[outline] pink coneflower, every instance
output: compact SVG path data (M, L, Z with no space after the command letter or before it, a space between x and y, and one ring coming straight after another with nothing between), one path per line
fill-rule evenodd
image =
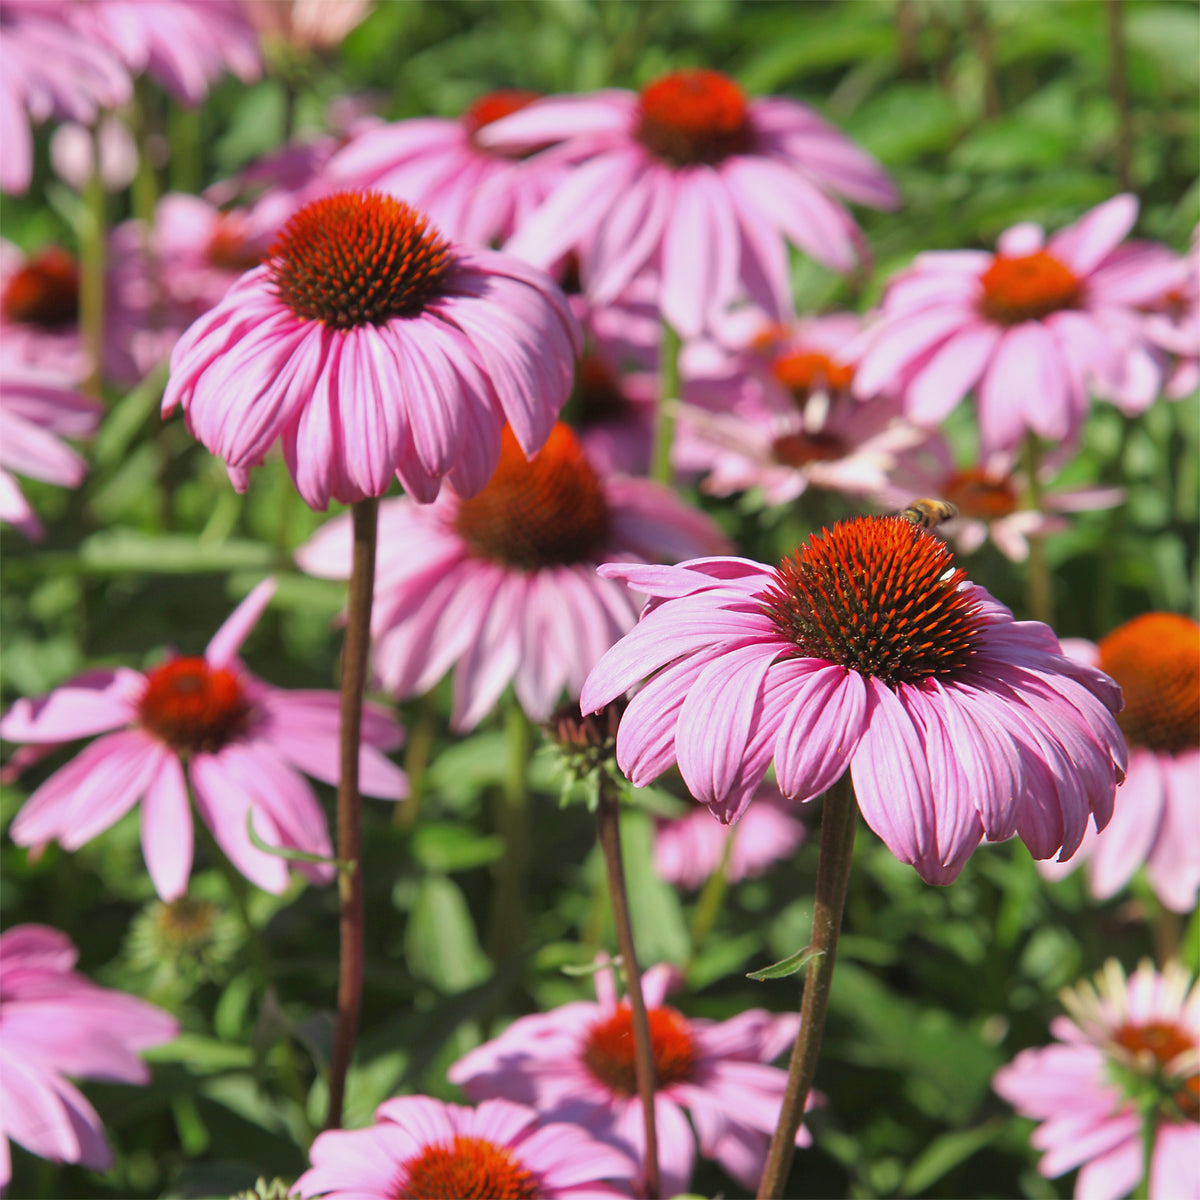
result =
M1168 964L1161 974L1147 961L1127 980L1117 961L1111 959L1097 976L1097 989L1085 982L1060 994L1070 1016L1057 1018L1050 1028L1058 1041L1044 1048L1024 1050L994 1077L993 1088L1022 1115L1042 1122L1031 1138L1034 1147L1045 1152L1038 1170L1051 1179L1080 1166L1074 1193L1076 1200L1118 1200L1133 1191L1148 1172L1148 1200L1175 1200L1200 1195L1200 987L1192 986L1189 972L1177 962ZM1146 1154L1145 1124L1153 1122L1151 1146Z
M1096 644L1080 641L1063 643L1067 652L1110 675L1122 688L1126 705L1117 718L1130 748L1127 776L1108 826L1099 834L1090 825L1078 851L1066 862L1040 864L1044 875L1059 879L1087 861L1089 890L1101 900L1118 893L1144 862L1153 889L1165 907L1185 914L1195 908L1200 887L1200 625L1186 616L1151 612L1127 622Z
M791 856L806 837L806 828L796 815L796 806L781 796L777 788L764 783L740 820L733 826L721 824L704 805L696 805L694 811L677 818L658 818L655 823L654 860L657 873L666 880L688 890L696 890L726 861L726 879L732 883L762 875L775 863Z
M776 568L739 558L700 560L670 568L609 564L600 573L651 596L639 624L605 655L582 689L581 708L590 713L651 675L623 716L617 739L617 761L636 785L650 782L676 761L691 792L726 822L738 819L772 761L782 794L802 802L823 793L850 767L858 803L868 824L900 860L912 864L927 882L950 883L979 841L1020 836L1039 859L1076 850L1090 815L1107 824L1125 760L1124 742L1112 714L1121 706L1119 688L1099 671L1063 657L1053 633L1039 622L1022 622L954 567L953 554L936 536L900 517L863 517L823 529Z
M794 1041L800 1018L752 1008L725 1022L690 1018L663 1003L676 974L668 965L657 965L642 976L657 1078L655 1105L663 1195L686 1190L697 1151L717 1161L744 1186L754 1188L761 1173L770 1134L776 1122L786 1079L785 1071L768 1065ZM598 1003L581 1001L517 1020L498 1037L466 1055L451 1067L447 1076L474 1099L500 1096L532 1105L548 1120L564 1119L584 1126L602 1139L624 1145L639 1163L645 1158L644 1129L635 1078L629 1002L618 1003L611 971L603 970L594 975ZM795 1143L808 1145L812 1137L801 1128ZM684 1115L691 1113L695 1134Z
M861 237L852 219L830 192L876 207L892 207L898 199L889 177L871 157L805 106L784 98L748 100L734 80L712 70L688 69L661 76L636 94L620 90L547 98L482 130L481 143L514 152L562 142L561 154L579 164L521 228L507 248L539 265L550 265L571 249L580 254L586 293L597 304L614 301L640 272L653 268L659 279L658 304L666 319L683 337L695 336L742 293L780 319L791 311L786 245L790 241L833 270L850 271L861 256Z
M90 370L78 325L79 303L79 274L76 259L61 247L50 246L28 256L11 243L0 238L0 363L9 368L34 369L52 372L68 382L81 382Z
M0 128L5 150L0 159L0 189L10 193L25 193L32 179L33 145L31 125L55 117L91 123L102 109L119 106L130 99L133 87L128 74L112 50L75 31L65 20L66 4L53 0L5 0L0 5Z
M314 1141L310 1154L313 1165L294 1185L302 1197L328 1197L332 1200L435 1200L452 1197L483 1197L501 1200L587 1200L630 1195L627 1182L635 1173L635 1165L623 1151L599 1141L574 1124L541 1124L535 1110L497 1098L471 1108L420 1096L403 1096L384 1102L376 1111L376 1124L365 1130L324 1132Z
M11 928L0 937L0 1193L10 1181L9 1138L42 1158L81 1164L95 1170L106 1170L112 1160L99 1115L66 1076L139 1084L149 1083L150 1074L137 1052L174 1039L179 1029L174 1018L138 998L96 986L73 969L78 954L67 936L43 925L27 924Z
M884 299L881 321L868 336L854 385L863 396L897 380L907 416L924 424L937 424L975 388L983 458L1017 447L1028 431L1058 443L1075 437L1086 414L1090 389L1110 396L1126 385L1131 360L1145 339L1137 307L1162 293L1162 260L1150 255L1137 270L1114 252L1137 218L1138 203L1132 195L1120 195L1096 207L1070 226L1046 238L1040 226L1025 222L1001 234L996 255L983 251L926 252L892 280Z
M0 366L0 520L11 524L33 540L42 537L42 526L17 485L14 473L66 487L77 487L87 471L83 459L60 440L64 437L83 438L95 432L103 411L102 405L43 373Z
M200 4L187 0L72 0L63 7L63 17L93 43L111 49L134 75L147 74L182 103L195 106L206 98L211 84L228 70L247 83L258 78L261 70L257 34L237 0L205 0Z
M566 165L544 154L511 153L481 144L480 131L540 98L537 92L509 89L481 95L458 119L429 117L403 121L365 131L352 139L328 164L329 181L340 188L380 190L410 203L428 215L446 237L468 245L486 247L510 236L533 213L565 174Z
M638 602L623 585L598 578L595 566L616 552L649 562L720 550L728 544L710 520L650 481L597 474L567 426L558 423L532 463L526 460L512 433L506 429L499 466L485 490L468 500L446 491L432 506L420 507L406 498L383 502L380 509L379 551L372 625L375 670L384 688L403 698L425 692L455 664L453 724L459 731L473 727L493 706L510 681L525 712L535 721L547 720L564 690L576 697L588 672L609 646L636 622ZM330 522L296 555L301 568L312 574L342 579L350 570L350 523L345 515Z
M432 501L446 477L462 495L479 491L495 469L506 420L527 455L542 445L570 391L579 332L562 294L548 277L507 254L451 246L411 206L382 195L341 193L312 202L290 218L265 264L248 272L176 343L163 404L164 416L182 405L191 432L226 463L235 485L244 490L248 469L259 464L278 439L299 492L310 506L324 510L331 499L349 503L384 493L395 475L419 502Z
M940 525L937 533L953 543L962 554L974 553L989 539L1004 556L1015 562L1024 562L1029 556L1029 538L1061 531L1069 527L1065 514L1110 508L1124 501L1125 490L1113 487L1053 488L1053 468L1040 470L1039 508L1033 508L1027 496L1026 474L1013 470L1010 455L998 455L982 467L954 468L947 457L939 469L904 481L905 487L888 487L882 496L891 508L902 509L914 500L926 496L940 497L956 505L958 516Z
M339 45L350 31L357 27L371 13L372 0L242 0L242 6L247 16L265 40L275 39L294 49L312 52L329 50Z
M584 354L578 365L571 423L588 458L602 475L614 473L645 475L650 468L657 387L656 376L646 371L621 372L599 351L593 350Z
M192 823L188 802L189 785L202 819L237 869L263 890L282 893L288 882L287 861L256 848L247 831L248 818L262 842L329 858L332 854L324 813L302 772L334 785L338 778L339 698L333 691L282 691L253 676L235 655L273 595L275 583L269 579L253 590L210 641L203 657L174 657L144 673L125 668L94 671L70 681L40 700L19 700L0 722L0 736L13 742L51 744L104 734L44 782L30 797L9 829L15 843L30 847L55 839L72 851L106 830L142 799L142 846L150 876L161 899L174 900L185 893L192 863ZM401 730L384 710L368 706L364 718L360 787L366 794L394 800L407 793L404 774L381 753L400 744ZM306 863L297 867L316 882L327 883L334 877L332 865Z

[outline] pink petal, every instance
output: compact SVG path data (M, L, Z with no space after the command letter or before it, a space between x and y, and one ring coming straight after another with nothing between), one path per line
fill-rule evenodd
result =
M264 580L254 587L229 616L210 641L205 653L205 658L209 665L216 668L226 667L236 660L239 650L275 594L277 583L273 577Z

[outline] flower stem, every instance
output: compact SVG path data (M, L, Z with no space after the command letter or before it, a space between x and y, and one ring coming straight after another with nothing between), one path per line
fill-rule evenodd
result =
M672 482L671 453L674 430L674 406L680 395L679 355L682 342L677 332L664 320L661 327L659 382L659 391L655 422L652 467L652 479L669 487Z
M800 1011L800 1026L789 1064L788 1077L778 1123L772 1139L758 1193L758 1200L775 1200L783 1195L793 1155L795 1140L815 1074L821 1044L852 857L856 825L857 805L849 770L825 794L814 902L813 925L810 946L819 953L808 965Z
M1053 590L1043 534L1033 531L1029 536L1029 556L1027 566L1027 603L1030 615L1036 620L1051 625L1053 621ZM1036 435L1031 432L1026 437L1023 454L1026 478L1024 502L1030 510L1040 513L1042 509L1042 490L1039 478L1040 452Z
M739 825L726 826L726 838L720 861L716 869L705 882L696 904L690 930L692 946L691 963L698 957L702 945L711 931L718 915L728 887L728 874L735 840L738 835Z
M605 862L618 946L623 963L626 988L631 1010L635 1068L639 1096L642 1104L646 1147L644 1188L642 1193L646 1200L657 1200L660 1194L656 1121L654 1100L656 1084L654 1060L647 1013L642 989L641 974L636 954L622 859L619 819L619 800L612 779L603 770L599 773L598 812L598 836Z
M346 1078L352 1055L363 986L364 960L364 908L361 860L360 800L358 784L363 696L365 689L376 554L378 499L371 497L353 504L353 557L348 599L348 617L342 664L340 726L340 769L337 796L337 856L346 866L339 871L340 925L340 957L336 1028L330 1068L329 1104L325 1128L338 1128L341 1124Z
M496 825L504 843L504 853L497 866L488 941L489 950L494 961L500 963L518 952L522 944L525 919L525 893L530 854L529 850L528 773L532 739L530 723L520 705L514 701L507 710L506 717L509 756L501 794L496 811Z
M1127 84L1123 0L1106 0L1106 7L1109 61L1109 88L1116 110L1116 137L1114 149L1114 168L1120 188L1125 191L1132 189L1132 148L1133 144L1132 119Z
M84 383L84 389L94 395L100 396L104 342L104 297L106 218L106 198L100 170L100 151L98 134L93 133L93 169L82 191L83 206L79 229L80 257L80 283L79 306L81 334L88 364L88 375Z

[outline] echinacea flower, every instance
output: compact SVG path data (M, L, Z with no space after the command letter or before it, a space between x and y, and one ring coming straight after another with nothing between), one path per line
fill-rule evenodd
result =
M861 236L853 220L830 192L876 207L894 207L898 196L888 176L872 158L806 106L785 98L748 99L735 81L711 69L671 71L635 93L612 89L589 95L548 97L480 131L483 145L515 152L560 143L555 153L578 164L520 229L506 248L546 267L571 250L579 254L586 294L597 305L615 300L638 274L651 269L659 281L658 304L665 318L684 338L697 335L742 293L778 319L792 311L786 244L790 242L833 270L848 271L859 261Z
M56 117L91 123L102 109L124 105L132 95L132 79L111 49L72 28L65 16L65 3L42 0L4 0L0 5L0 125L5 149L0 159L0 190L11 193L24 193L31 183L33 167L33 142L31 125Z
M259 78L261 71L257 34L237 0L205 0L201 5L184 0L66 0L62 19L77 28L91 43L111 49L134 75L148 74L182 104L197 105L206 98L211 84L228 70L247 83Z
M1004 556L1014 562L1024 562L1029 556L1029 537L1040 537L1069 528L1066 514L1110 508L1122 502L1126 494L1123 488L1094 486L1067 488L1053 486L1054 468L1045 463L1039 471L1039 504L1036 508L1028 494L1026 473L1014 470L1011 455L998 455L982 466L955 468L947 457L936 471L928 471L908 476L903 487L889 486L881 496L890 508L901 510L920 497L933 496L954 504L958 514L938 527L938 533L964 554L973 553L990 540Z
M467 500L447 490L431 506L419 506L404 497L380 505L378 560L372 621L374 669L383 687L401 698L424 693L456 663L452 725L459 730L472 728L493 706L510 681L525 712L535 721L547 720L564 690L576 698L587 673L614 641L635 623L639 603L623 585L597 577L595 567L616 552L649 562L717 551L726 544L715 524L652 481L601 475L587 460L570 428L558 423L533 461L527 461L512 432L506 429L498 468L485 489ZM300 567L311 574L342 579L350 573L350 520L344 515L328 523L296 554Z
M31 368L54 373L70 384L84 381L90 369L79 328L79 276L77 260L61 247L49 246L29 256L12 244L0 238L0 363L6 367Z
M446 477L462 495L475 493L487 482L499 457L501 431L507 420L526 455L539 449L570 391L579 332L560 291L547 276L508 255L450 245L409 205L379 194L338 193L309 203L289 220L265 263L242 276L219 303L185 332L174 348L162 413L182 407L192 434L225 461L237 488L245 489L248 469L259 464L274 443L281 440L288 467L302 497L312 508L325 509L331 499L349 503L385 493L394 475L421 502L432 501Z
M741 816L772 760L782 794L803 802L827 790L849 768L865 820L900 860L913 865L927 882L950 883L979 842L1019 835L1038 859L1077 849L1089 818L1107 824L1125 763L1125 744L1113 716L1121 704L1118 686L1099 671L1064 657L1051 630L1039 622L1019 622L984 589L968 582L943 541L902 517L862 517L821 530L776 568L741 558L715 558L665 568L609 563L599 571L651 596L638 625L604 656L584 686L580 706L590 713L650 676L631 702L618 730L617 762L637 786L650 782L676 761L689 790L727 823Z
M81 438L96 432L103 410L101 404L39 371L14 369L0 364L0 520L9 523L33 540L42 537L43 527L16 483L15 474L67 487L75 487L84 479L86 462L62 441L62 437Z
M265 41L276 40L296 50L321 51L333 49L370 14L372 0L242 0L244 12Z
M888 382L895 385L909 419L935 426L974 388L983 457L1017 448L1028 432L1058 443L1074 439L1088 411L1090 390L1107 396L1119 392L1146 337L1138 307L1155 299L1164 287L1164 263L1157 255L1143 256L1134 265L1114 253L1135 222L1139 205L1132 195L1119 195L1086 213L1076 223L1047 237L1039 225L1017 224L1001 235L995 255L984 251L936 251L919 254L911 267L894 276L884 296L881 321L865 337L854 386L858 394L869 395Z
M662 963L646 971L641 982L648 1013L657 1084L655 1099L659 1162L664 1196L686 1190L697 1152L718 1162L745 1187L756 1186L783 1096L787 1073L769 1065L794 1041L800 1018L751 1008L724 1022L688 1017L663 1002L677 973ZM640 1164L645 1156L643 1114L636 1086L629 1002L618 1003L611 970L601 970L594 975L598 1003L582 1001L518 1019L498 1037L467 1054L450 1068L447 1076L474 1099L501 1097L533 1105L546 1120L567 1120L585 1127L598 1137L625 1146ZM795 1144L808 1146L812 1137L801 1127ZM684 1114L691 1113L695 1135Z
M327 1197L331 1200L391 1200L399 1196L422 1200L456 1197L493 1198L503 1200L587 1200L630 1195L627 1182L637 1169L627 1155L570 1123L543 1124L533 1109L498 1098L471 1108L420 1096L404 1096L385 1101L376 1111L376 1123L365 1130L323 1132L313 1144L310 1155L313 1166L295 1183L297 1193L304 1198Z
M774 864L791 856L806 838L806 828L798 818L795 805L784 798L773 785L764 784L737 823L731 826L720 823L707 807L697 804L692 811L680 817L655 819L654 862L657 873L664 879L686 890L696 890L725 863L725 877L731 883L761 876Z
M1052 1179L1079 1166L1074 1200L1116 1200L1130 1194L1148 1174L1148 1200L1179 1200L1200 1195L1200 991L1180 962L1169 963L1161 973L1147 961L1127 980L1117 960L1110 960L1096 977L1097 987L1085 982L1060 994L1070 1016L1057 1018L1050 1027L1057 1041L1046 1047L1025 1050L995 1075L992 1087L1022 1115L1042 1122L1032 1135L1032 1146L1044 1152L1038 1170Z
M106 1170L112 1160L100 1118L86 1098L68 1081L68 1076L134 1084L149 1083L150 1074L137 1052L172 1040L179 1030L176 1021L163 1011L135 997L95 985L73 969L78 954L67 935L43 925L27 924L12 927L0 936L0 1193L7 1186L11 1173L9 1138L42 1158L81 1164L95 1170Z
M1184 615L1150 612L1135 618L1108 634L1098 645L1078 640L1064 642L1064 650L1111 676L1122 688L1126 705L1117 718L1130 748L1127 775L1108 826L1099 834L1090 825L1078 850L1068 861L1039 864L1046 877L1059 879L1086 861L1089 889L1097 899L1107 899L1122 889L1142 863L1158 899L1168 908L1182 914L1194 910L1200 890L1200 625Z
M339 697L334 691L283 691L253 676L237 658L238 650L270 600L276 585L268 579L249 594L211 639L203 657L174 657L144 673L125 668L90 672L63 685L43 698L19 700L0 721L0 737L13 742L51 744L104 734L37 788L12 822L9 834L18 845L33 846L55 839L72 851L106 830L141 800L141 843L151 879L161 899L171 900L185 894L193 856L189 785L200 816L236 868L263 890L282 893L288 882L288 862L256 847L248 834L249 821L261 842L330 859L332 852L324 814L303 773L335 785L338 779ZM360 765L362 792L391 800L407 794L404 774L381 753L400 744L401 730L386 712L370 705L365 710ZM302 863L297 868L316 882L328 883L335 873L329 863Z
M339 188L381 191L406 201L426 214L447 238L472 246L487 247L510 236L541 203L564 174L567 166L543 154L511 153L481 144L480 130L538 100L537 92L509 89L482 94L458 119L424 117L371 128L352 138L326 165L329 181Z

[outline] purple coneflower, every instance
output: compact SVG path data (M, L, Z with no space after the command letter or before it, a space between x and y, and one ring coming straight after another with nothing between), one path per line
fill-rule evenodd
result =
M605 651L636 621L639 602L623 584L597 577L596 565L619 552L645 561L674 560L727 545L714 523L650 481L601 474L589 463L571 429L558 423L533 461L527 461L513 434L506 429L499 466L485 489L467 500L445 491L432 506L419 506L404 498L384 502L380 508L379 555L372 623L375 671L383 687L401 698L424 693L456 663L453 724L459 730L473 727L493 706L510 681L525 712L535 721L547 720L564 690L576 698L587 674ZM320 531L296 556L303 570L326 577L344 578L350 570L350 521L340 516Z
M492 1200L601 1200L630 1194L627 1182L635 1173L635 1165L623 1151L602 1142L572 1123L541 1124L535 1110L504 1100L490 1100L474 1109L421 1096L406 1096L388 1100L376 1110L376 1123L366 1130L324 1132L314 1141L310 1154L313 1165L297 1182L294 1189L303 1197L326 1197L330 1200L439 1200L450 1197L486 1197Z
M979 841L1020 836L1038 859L1076 850L1090 817L1107 824L1125 763L1125 745L1113 715L1121 707L1119 688L1103 673L1064 657L1051 630L1039 622L1021 622L954 565L952 553L936 536L900 517L863 517L823 530L775 568L736 557L701 560L669 568L606 564L600 572L651 596L638 625L607 653L585 683L580 706L592 712L648 677L622 718L617 741L618 763L636 785L648 783L676 761L689 789L727 823L742 814L772 761L782 794L802 802L825 792L849 768L863 817L900 860L912 864L927 882L950 883Z
M1115 629L1098 643L1065 641L1064 650L1111 676L1122 688L1126 705L1117 718L1130 748L1127 775L1108 826L1099 834L1090 826L1081 845L1068 862L1040 863L1044 875L1059 879L1087 861L1089 890L1101 900L1120 892L1143 862L1155 894L1167 908L1184 914L1194 910L1200 890L1200 625L1184 615L1148 612Z
M17 845L32 846L54 840L73 851L112 825L141 800L141 836L147 868L160 898L171 900L185 894L194 854L189 784L200 815L236 868L263 890L282 893L288 882L288 862L256 847L248 836L248 818L262 842L330 859L332 854L325 816L302 772L335 785L338 779L339 697L329 691L282 691L252 676L236 653L269 602L276 585L269 579L253 590L215 634L202 657L174 657L145 673L126 668L94 671L72 680L39 700L20 699L0 721L0 738L19 743L55 744L103 734L36 789L12 823L10 834ZM370 706L365 710L360 765L361 787L366 794L394 800L406 794L406 777L382 752L400 744L402 732L387 712ZM334 871L329 863L303 863L297 868L317 882L329 883Z
M1200 1195L1200 987L1192 985L1189 973L1179 962L1169 963L1161 973L1145 961L1128 981L1116 960L1110 960L1097 976L1097 988L1086 982L1060 994L1070 1016L1057 1018L1050 1027L1057 1041L1043 1048L1024 1050L994 1077L993 1088L1023 1115L1042 1122L1030 1139L1034 1147L1045 1152L1038 1169L1051 1179L1079 1167L1074 1193L1076 1200L1121 1200L1147 1176L1148 1200L1175 1200Z
M487 482L499 456L501 431L507 420L526 455L542 444L570 390L579 332L562 294L550 278L509 255L452 246L411 206L379 194L340 193L309 203L290 219L264 264L248 272L176 342L163 407L164 416L181 406L194 436L225 461L236 486L244 489L248 470L279 440L299 493L312 508L325 509L331 499L349 503L385 493L394 475L419 502L432 501L446 477L462 495L476 492Z
M642 979L655 1064L658 1155L664 1196L688 1189L698 1142L701 1155L717 1160L740 1184L755 1187L783 1094L786 1072L768 1065L794 1041L799 1017L751 1009L723 1022L688 1017L663 1003L676 972L662 964L647 970ZM628 1002L618 1003L611 970L595 974L597 1003L582 1001L518 1019L497 1038L472 1051L450 1068L447 1076L474 1099L501 1097L533 1105L546 1120L567 1120L582 1125L598 1137L624 1145L639 1163L645 1158L644 1126L635 1077L631 1013ZM798 1145L809 1145L811 1136L802 1128L795 1139ZM684 1112L692 1115L694 1135Z
M742 293L779 319L791 312L786 242L791 242L822 263L841 272L853 269L861 254L861 236L852 218L830 192L877 207L894 207L898 197L886 172L866 153L804 105L785 98L747 99L736 82L715 70L689 69L664 74L637 93L612 89L589 95L548 97L482 130L483 145L521 151L561 142L556 153L579 164L522 226L507 249L546 267L573 249L580 255L586 294L597 305L614 301L641 272L652 269L658 280L658 305L667 321L685 338L698 334Z
M17 925L0 936L0 1193L10 1181L9 1138L40 1157L105 1171L112 1163L100 1116L66 1076L139 1084L149 1083L150 1072L137 1056L140 1051L173 1040L178 1030L177 1022L165 1012L137 998L95 985L73 969L78 955L68 936L40 924Z

